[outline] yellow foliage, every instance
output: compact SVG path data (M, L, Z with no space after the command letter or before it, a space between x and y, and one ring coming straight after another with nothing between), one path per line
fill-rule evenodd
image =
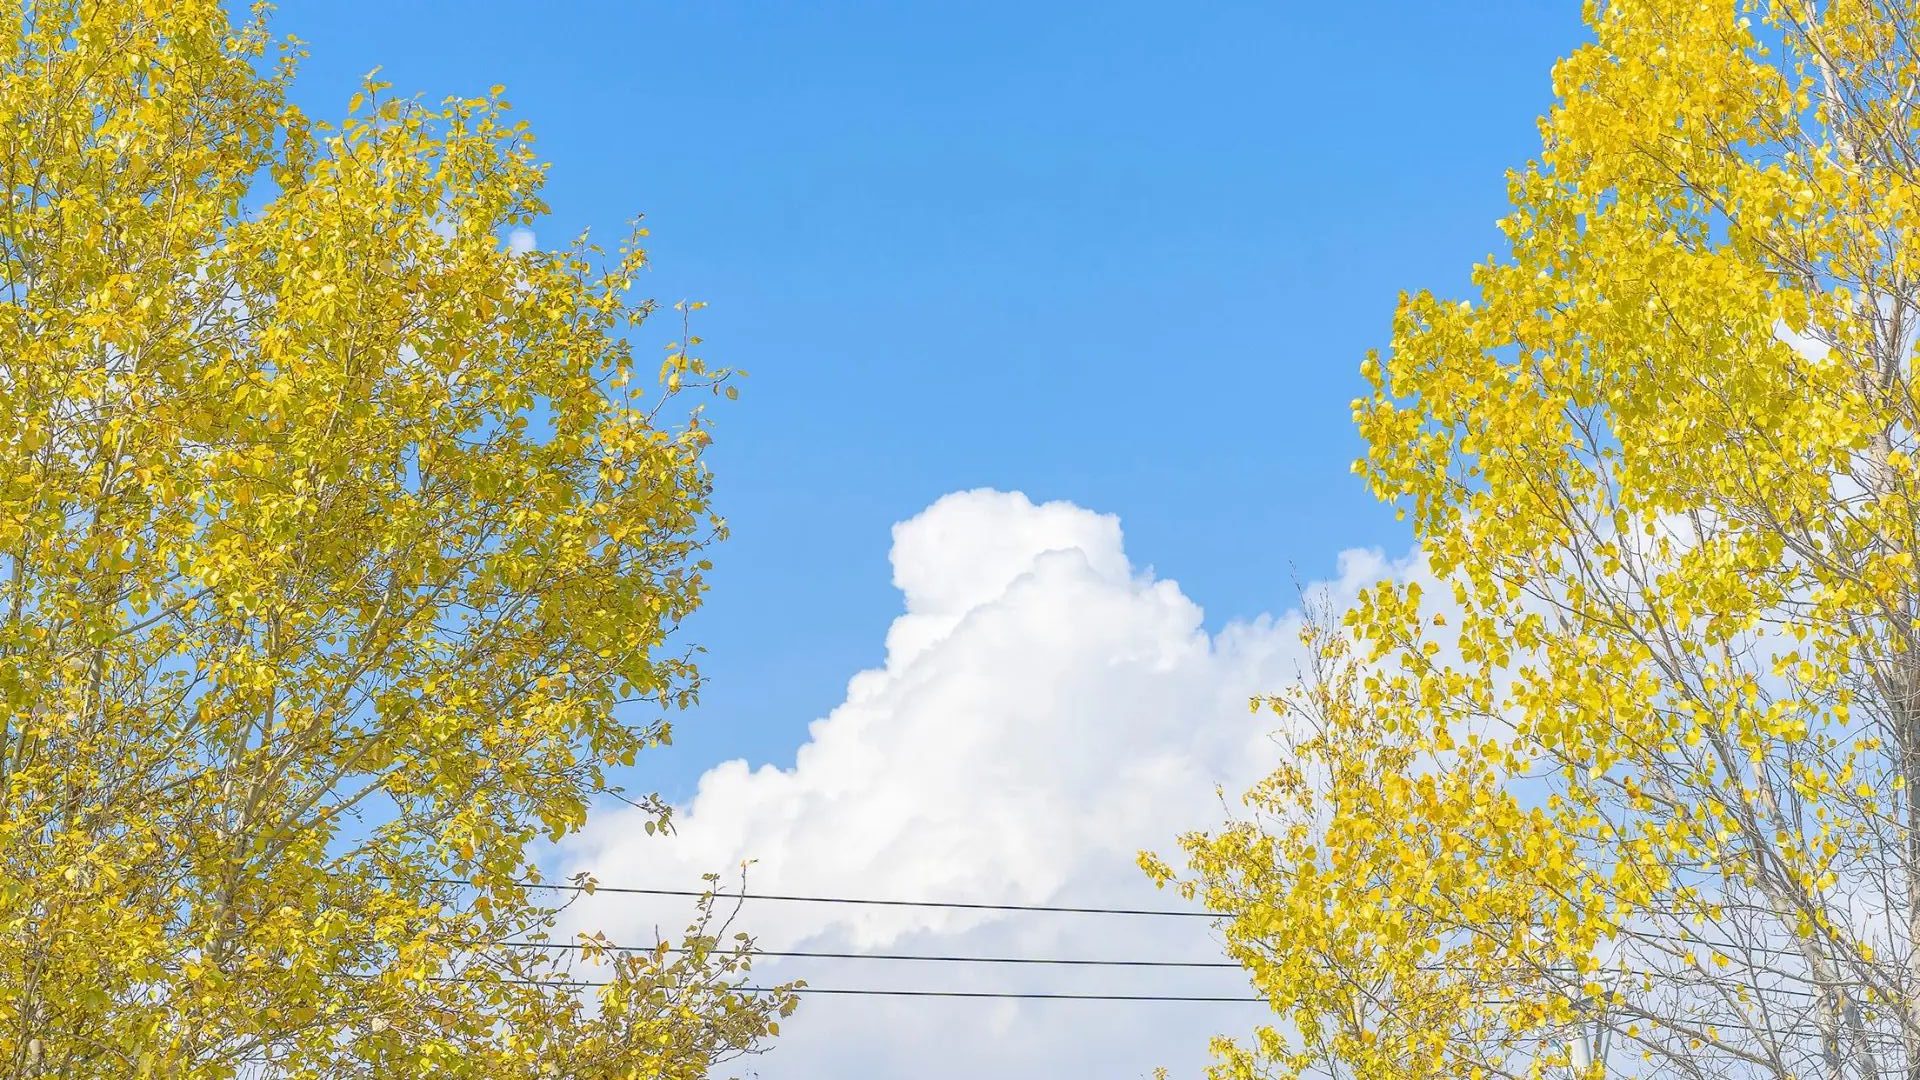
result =
M514 945L549 924L555 894L526 889L528 842L577 828L608 770L668 737L664 721L635 727L614 718L620 701L682 705L698 690L697 672L666 636L701 600L712 517L700 414L626 389L633 365L623 333L651 310L626 294L645 257L636 245L510 253L501 234L540 215L541 165L498 94L425 106L370 81L337 127L311 120L285 97L298 47L273 42L259 14L237 26L219 0L0 1L0 669L0 1075L230 1077L239 1076L695 1077L770 1033L793 999L737 992L746 947L697 925L684 951L627 954L582 976L611 983L597 998L551 985L570 953ZM722 389L727 376L680 350L668 362L681 391Z
M1920 590L1912 573L1920 536L1920 409L1912 377L1920 308L1919 9L1865 0L1612 0L1587 6L1593 40L1558 65L1539 158L1508 177L1507 255L1476 268L1469 300L1404 296L1388 351L1363 366L1373 391L1354 406L1369 452L1356 468L1381 498L1406 509L1444 603L1392 582L1366 593L1340 624L1323 619L1307 634L1321 667L1281 704L1296 757L1249 796L1253 821L1184 840L1185 874L1149 857L1149 870L1230 913L1228 945L1284 1019L1246 1045L1227 1045L1215 1075L1409 1077L1620 1075L1760 1077L1906 1074L1920 1065L1920 1011L1907 965L1920 918L1920 845L1907 792L1920 776ZM1611 1029L1610 1061L1574 1064L1577 1035Z

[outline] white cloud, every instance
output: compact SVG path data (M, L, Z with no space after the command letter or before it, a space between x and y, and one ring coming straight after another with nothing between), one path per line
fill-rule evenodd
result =
M534 250L537 244L537 238L534 231L524 228L516 228L509 233L508 243L509 251L515 255L524 255Z
M1787 345L1803 357L1811 361L1824 360L1831 351L1831 344L1811 334L1797 333L1782 320L1777 320L1773 328L1776 339Z
M906 605L888 633L886 666L853 676L844 703L813 725L791 768L728 762L705 773L670 837L646 837L632 813L606 808L552 861L559 872L593 871L602 883L678 887L751 858L753 892L1129 907L1178 907L1177 897L1154 891L1134 865L1138 849L1171 850L1180 831L1218 824L1241 790L1273 765L1272 715L1249 715L1248 696L1277 689L1298 672L1297 613L1205 632L1200 609L1170 580L1155 580L1129 563L1117 519L1061 502L1035 505L1022 495L982 490L951 494L894 530L893 571ZM904 999L808 996L769 1054L737 1069L792 1079L1144 1076L1157 1064L1190 1075L1200 1068L1210 1034L1243 1032L1264 1015L1260 1005ZM1141 959L1219 960L1207 921L768 903L748 904L744 922L766 949ZM806 978L813 986L1234 995L1248 992L1237 970L1056 968L865 961L762 960L755 981ZM638 943L685 924L688 902L600 893L575 908L572 924ZM1341 603L1361 585L1397 569L1375 553L1347 552L1330 590Z

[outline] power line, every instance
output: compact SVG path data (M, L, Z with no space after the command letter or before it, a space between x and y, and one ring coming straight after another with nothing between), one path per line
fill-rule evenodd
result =
M587 894L614 894L773 901L828 904L1081 914L1205 918L1232 918L1232 913L1205 911L1037 905L949 901L924 901L782 894L577 885L553 883L508 881L495 884L507 887L573 892ZM435 878L426 880L428 884L477 887L472 879Z
M809 987L776 987L739 985L724 987L727 991L740 993L933 998L1139 1002L1265 1002L1267 998L1260 996L1133 994L1099 994L997 991L967 991ZM552 980L519 978L479 979L468 976L430 976L426 981L477 984L498 983L570 989L605 987L615 983L598 980Z
M1235 916L1227 912L1015 904L953 901L928 901L650 888L513 881L493 883L510 888L539 889L590 894L597 893L897 907L944 908L1000 911L1174 917L1226 918ZM860 953L817 951L752 951L758 957L1058 966L1203 969L1239 968L1243 965L1228 961L1162 961ZM1794 950L1622 928L1623 936L1677 942L1719 949L1797 956ZM577 950L592 947L608 952L648 952L655 947L511 941L496 944L511 947ZM1742 983L1742 987L1756 992L1812 998L1818 995L1781 986L1760 987ZM1686 973L1628 970L1619 973L1637 977L1683 979ZM428 884L480 887L472 878L429 878ZM863 990L815 990L819 993L868 993ZM924 992L921 996L948 996L939 992ZM1428 970L1447 970L1446 965Z
M1116 960L1100 959L876 953L805 950L752 950L753 958L831 959L985 964L1182 969L1241 969L1243 965L1230 961ZM1714 979L1711 972L1700 970L1663 971L1631 968L1601 968L1593 975L1615 975L1637 979L1664 979L1693 984L1695 974L1705 975L1702 985L1731 986L1761 994L1814 998L1817 994L1787 986L1761 985L1725 978ZM501 947L615 953L649 953L659 951L676 954L694 951L678 946L631 946L509 940L487 943ZM1416 964L1418 970L1437 973L1474 974L1471 967L1446 964Z
M1251 1003L1268 1001L1266 997L1255 995L1097 994L1042 992L921 990L795 986L783 987L736 985L724 987L732 993L928 998L1192 1003ZM1717 1019L1710 1017L1665 1017L1652 1014L1638 1014L1625 1019L1646 1023L1655 1029L1684 1033L1697 1027L1779 1034L1775 1029L1747 1024L1735 1019ZM485 979L468 976L428 976L426 982L478 985L518 985L565 989L599 988L617 984L602 980L540 979L509 977ZM1487 1006L1512 1006L1520 1003L1511 1000L1483 999L1476 1003ZM368 973L335 973L349 978L374 979L379 977Z
M1029 992L846 989L802 987L783 992L780 988L740 987L744 991L757 993L786 992L801 994L997 999L1166 1002L1265 1002L1267 998L1259 996L1086 994Z
M753 949L753 957L903 961L961 963L1203 969L1238 969L1242 965L1228 961L1181 961L971 956L815 951L774 951ZM656 947L636 946L602 946L573 943L510 941L498 944L509 947L616 952L653 952ZM672 953L688 952L682 947L670 947L665 950Z
M910 954L800 950L781 951L752 949L753 958L831 959L986 964L1184 969L1241 969L1243 965L1230 961L1175 961ZM1758 985L1729 978L1712 978L1712 972L1603 968L1592 974L1670 980L1695 985L1694 974L1706 975L1699 985L1728 986L1759 993L1814 999L1818 994L1786 986ZM562 942L504 941L492 943L502 947L616 953L648 953L658 951L675 954L692 952L683 947L600 945ZM1459 965L1416 965L1418 970L1438 973L1473 974L1472 968Z
M597 893L851 905L1050 913L1195 918L1236 918L1240 913L1232 912L1041 905L953 901L930 901L652 888L513 881L490 883L509 888L571 892L591 895ZM1681 943L1733 952L1746 952L1795 957L1802 955L1796 950L1755 943L1739 944L1700 936L1665 934L1653 930L1617 927L1618 936ZM428 878L426 884L480 887L476 880L460 878ZM1211 965L1182 963L1152 964L1144 963L1120 966L1161 966L1198 967ZM868 955L819 954L821 958L863 958ZM1074 961L1095 966L1118 965L1122 962ZM1064 963L1068 961L1034 960L1035 963ZM1238 967L1231 963L1221 963L1219 967ZM917 957L901 956L888 959L913 959ZM952 958L962 962L973 958Z

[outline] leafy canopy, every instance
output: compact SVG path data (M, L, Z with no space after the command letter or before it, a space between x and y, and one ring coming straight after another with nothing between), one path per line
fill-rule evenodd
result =
M669 637L705 591L701 549L716 534L699 412L673 400L726 379L677 346L653 398L638 391L626 332L652 310L627 292L645 257L636 244L511 253L500 236L540 216L543 167L496 91L427 107L370 81L338 127L312 121L286 98L299 47L271 39L260 12L237 26L219 0L7 0L0 9L0 1068L8 1076L463 1076L696 1077L770 1033L793 999L736 991L748 955L710 909L678 949L618 955L583 978L611 982L596 998L548 984L572 953L524 946L552 925L551 894L527 889L530 842L576 829L611 768L667 738L666 722L623 723L621 703L685 704L698 689L697 672Z
M1316 669L1274 704L1287 717L1293 757L1249 797L1249 818L1184 842L1184 888L1229 913L1228 945L1281 1016L1249 1041L1221 1043L1217 1076L1493 1077L1498 1076L1852 1077L1914 1075L1920 1067L1920 649L1920 404L1912 376L1920 301L1920 9L1896 0L1595 0L1586 6L1593 39L1558 65L1539 158L1508 177L1507 253L1476 268L1468 300L1403 296L1387 353L1364 364L1373 392L1355 404L1368 452L1357 471L1411 517L1422 558L1411 580L1382 584L1308 634ZM1146 858L1163 882L1174 867Z

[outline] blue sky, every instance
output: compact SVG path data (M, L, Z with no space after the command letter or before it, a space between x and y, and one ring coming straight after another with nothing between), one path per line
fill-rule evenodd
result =
M1215 791L1239 792L1276 764L1275 717L1248 717L1247 697L1279 689L1299 668L1296 577L1347 603L1368 581L1424 574L1405 533L1349 472L1360 359L1385 340L1400 289L1456 293L1498 242L1506 172L1535 153L1552 62L1583 38L1574 3L946 3L744 0L507 3L482 0L286 0L278 25L312 44L299 96L316 115L334 115L373 66L402 93L473 94L501 82L553 164L543 243L647 214L656 268L641 286L660 300L699 299L708 359L750 370L741 402L721 407L713 462L733 538L718 552L713 597L688 632L711 650L707 698L629 780L680 804L672 837L648 837L631 811L599 806L583 834L539 856L551 872L592 871L608 884L679 889L752 859L751 885L771 893L1078 905L1161 906L1134 859L1226 814ZM813 997L751 1072L788 1080L948 1080L1198 1072L1210 1034L1244 1034L1255 1006ZM1202 920L1031 919L911 909L758 904L746 914L764 949L1201 959L1219 955ZM1083 992L1088 976L1036 968L762 960L755 977L839 986ZM687 916L675 903L602 893L569 913L577 927L636 943ZM1244 994L1238 972L1101 976L1100 990ZM640 336L645 350L678 335L664 321Z
M715 464L734 537L720 553L714 597L692 632L712 650L708 699L644 779L677 797L706 766L730 755L781 762L842 693L847 675L878 660L881 635L900 605L885 569L889 527L948 491L993 485L1120 515L1134 560L1178 581L1214 624L1292 603L1292 576L1324 577L1342 547L1403 543L1393 522L1346 470L1358 447L1348 413L1363 349L1382 344L1398 289L1455 290L1496 241L1504 170L1530 155L1554 59L1580 37L1576 5L1524 0L1467 4L1148 3L660 0L535 5L484 0L286 0L277 26L312 43L298 96L319 115L336 115L362 74L378 65L400 93L475 93L501 82L552 162L550 242L591 224L611 237L630 213L647 214L657 269L641 286L662 299L699 298L709 358L751 371L742 402L722 410Z

